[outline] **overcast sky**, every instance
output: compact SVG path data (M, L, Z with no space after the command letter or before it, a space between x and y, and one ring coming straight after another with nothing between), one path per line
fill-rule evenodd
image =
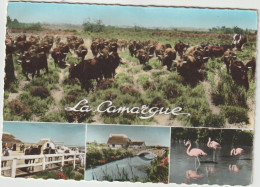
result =
M237 26L246 29L257 29L257 12L250 10L207 9L185 8L176 8L154 7L115 6L109 5L86 5L72 4L50 3L36 3L14 2L10 2L8 6L8 14L12 19L16 18L21 22L36 22L62 24L66 23L71 24L77 24L81 25L85 20L102 20L104 24L118 26L129 26L158 27L183 27L206 28L210 28L220 26L232 27Z
M24 142L31 143L36 143L40 141L40 139L46 138L50 138L51 139L55 142L64 142L64 145L68 145L83 146L85 145L85 125L69 124L65 124L43 123L38 123L18 122L4 122L3 132L6 132L11 134L20 140Z
M155 145L170 146L170 128L168 127L163 127L141 126L129 126L109 125L88 125L87 128L87 142L93 142L95 141L99 143L107 143L110 134L124 134L133 141L134 140L140 140L145 141L146 146L147 145Z

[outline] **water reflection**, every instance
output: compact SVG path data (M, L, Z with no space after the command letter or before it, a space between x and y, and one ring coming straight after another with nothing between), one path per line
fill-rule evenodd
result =
M191 170L187 170L186 173L186 177L184 181L184 183L189 184L191 180L197 180L204 177L204 175L202 174L198 174L198 172L196 171Z
M194 157L189 157L186 153L186 148L183 142L173 142L171 149L170 176L170 182L180 184L184 182L188 184L208 184L231 185L247 185L251 184L252 170L252 147L242 147L244 151L244 154L234 157L230 156L230 152L233 147L229 146L224 146L220 149L214 153L212 149L208 148L206 144L194 143L191 148L197 148L201 149L207 153L207 156L201 157L200 160L200 166L196 169L194 166ZM213 158L213 154L217 154L215 158L217 162L214 162Z

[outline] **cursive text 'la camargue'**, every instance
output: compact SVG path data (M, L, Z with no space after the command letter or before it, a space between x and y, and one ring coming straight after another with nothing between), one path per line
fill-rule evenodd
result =
M185 115L189 116L191 114L189 113L179 113L183 110L182 109L181 107L176 107L172 109L168 108L161 107L153 107L149 108L149 106L145 105L140 106L142 107L130 107L122 106L118 107L114 106L112 101L105 101L99 104L97 108L92 108L89 104L89 103L87 99L80 100L75 106L71 107L66 107L65 109L66 111L83 112L90 112L90 111L102 113L106 112L107 113L125 113L123 112L135 114L140 114L140 119L148 119L156 115L157 114L170 115Z

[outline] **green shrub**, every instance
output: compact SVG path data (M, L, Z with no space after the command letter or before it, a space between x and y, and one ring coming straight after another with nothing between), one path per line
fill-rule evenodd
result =
M249 123L248 113L248 109L243 108L236 106L224 106L223 105L222 110L224 110L225 117L228 118L228 122L232 124L233 123L241 123L243 122L247 124Z

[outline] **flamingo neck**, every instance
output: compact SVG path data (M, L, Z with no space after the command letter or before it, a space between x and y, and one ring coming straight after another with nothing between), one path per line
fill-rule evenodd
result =
M236 155L235 150L236 149L232 149L230 155L233 156L231 155Z
M207 144L208 148L210 146L211 138L210 137Z
M190 142L186 152L188 156L189 155L190 157L190 152L191 144Z

